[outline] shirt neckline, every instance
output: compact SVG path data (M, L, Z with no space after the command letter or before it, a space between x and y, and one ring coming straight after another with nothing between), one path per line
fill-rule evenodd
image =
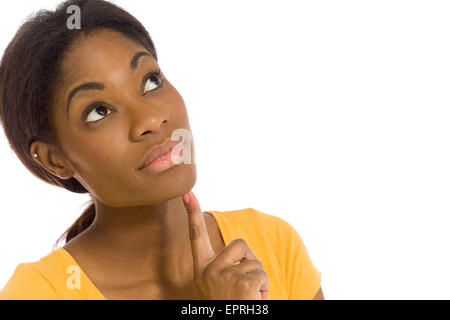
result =
M65 249L61 247L56 250L58 250L62 253L70 260L71 264L76 265L80 270L80 272L88 284L89 287L94 291L96 296L100 297L100 299L96 297L96 300L107 300L100 290L99 290L83 270L72 255ZM229 242L228 241L228 236L226 232L224 232L222 222L220 218L218 218L219 211L202 211L205 212L210 213L214 218L218 227L220 233L225 244L226 246Z
M91 280L83 270L81 267L74 258L67 250L62 247L61 246L58 250L69 259L71 264L77 266L80 270L80 272L90 288L89 293L92 289L95 293L96 299L99 300L107 300L104 296ZM96 297L99 295L100 299Z

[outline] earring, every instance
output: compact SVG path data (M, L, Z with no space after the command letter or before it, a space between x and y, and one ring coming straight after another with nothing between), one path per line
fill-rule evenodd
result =
M35 156L33 157L38 158L38 155L36 154L33 155Z

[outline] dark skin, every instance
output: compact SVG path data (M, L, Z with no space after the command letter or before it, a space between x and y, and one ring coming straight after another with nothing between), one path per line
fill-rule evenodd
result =
M144 157L151 147L170 137L173 131L181 128L191 131L185 104L180 94L165 77L155 75L146 81L149 72L160 69L157 61L149 55L142 55L137 62L136 69L131 68L130 61L139 52L147 52L144 47L118 32L110 30L96 30L88 36L79 38L63 59L61 78L54 93L51 118L57 132L58 146L38 141L33 143L30 149L31 154L38 154L36 161L47 170L62 179L76 178L90 193L95 201L96 217L91 226L64 246L106 299L201 299L193 278L193 261L186 210L181 197L192 189L196 181L196 163L178 165L166 171L157 173L144 173L138 170ZM202 213L214 252L219 253L225 245L213 215ZM69 94L74 88L89 82L103 83L103 90L83 90L74 95L66 112ZM82 115L88 106L101 101L106 105L96 107L83 119ZM320 289L316 298L320 298Z

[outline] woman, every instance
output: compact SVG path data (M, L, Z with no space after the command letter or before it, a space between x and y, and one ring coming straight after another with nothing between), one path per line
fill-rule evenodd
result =
M321 274L312 264L302 240L293 227L282 219L251 208L224 212L216 211L202 212L198 201L191 190L196 181L196 164L185 159L192 149L189 122L183 99L159 69L156 50L148 33L136 19L117 6L101 0L75 0L62 3L54 12L42 11L23 25L5 51L0 67L1 121L11 146L25 166L35 175L46 182L77 193L90 193L93 202L63 236L66 244L36 262L19 264L0 294L1 299L322 299ZM69 28L67 8L76 5L81 11L81 28ZM181 137L173 133L185 133Z

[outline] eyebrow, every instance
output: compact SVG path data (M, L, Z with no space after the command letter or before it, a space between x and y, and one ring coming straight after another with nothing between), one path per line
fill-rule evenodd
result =
M76 87L69 93L68 97L68 101L66 107L66 111L67 117L69 114L69 110L70 104L73 98L77 93L82 91L97 90L103 90L105 89L105 85L101 83L95 82L89 82ZM130 65L131 71L135 71L138 65L140 57L147 56L153 57L152 55L145 51L140 51L135 54L131 60Z

